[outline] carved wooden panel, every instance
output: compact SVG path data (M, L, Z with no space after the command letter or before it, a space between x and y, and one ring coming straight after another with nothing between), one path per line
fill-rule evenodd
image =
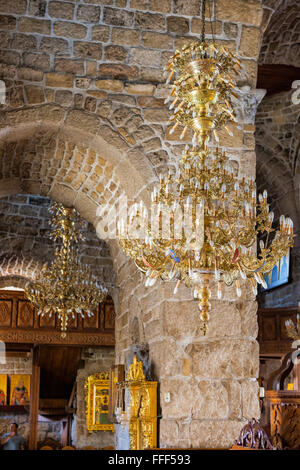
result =
M98 329L100 326L99 315L100 317L100 308L97 309L97 310L93 312L94 314L94 315L90 317L86 316L85 317L83 320L83 328L86 329Z
M12 326L12 316L13 302L12 300L8 300L0 299L0 323L1 327L8 327Z
M114 306L112 302L110 303L109 304L108 302L103 304L104 322L104 330L111 330L115 328L115 319Z
M82 345L101 345L114 346L114 306L111 298L109 298L99 305L98 309L94 317L83 319L77 314L74 319L70 319L66 339L61 338L60 327L60 321L54 316L51 318L38 316L36 310L33 306L25 297L23 291L0 291L0 340L5 342L22 343Z
M17 304L17 327L26 328L32 328L34 325L34 316L35 310L32 304L27 300L22 300L18 299Z
M300 310L296 307L291 307L289 308L259 309L258 312L258 322L259 328L258 339L260 346L260 354L284 354L290 351L292 342L286 333L285 322L288 318L296 322L296 317Z
M38 323L40 328L55 328L56 322L56 318L54 314L51 318L48 316L43 316L39 315L38 319Z
M270 415L271 433L273 440L273 444L282 449L287 448L299 448L300 442L300 393L292 391L273 391L267 391L266 396L270 403Z

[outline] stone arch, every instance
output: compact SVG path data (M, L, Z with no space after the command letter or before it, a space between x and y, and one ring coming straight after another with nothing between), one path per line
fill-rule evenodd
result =
M25 191L49 196L67 204L73 204L87 221L94 222L93 209L102 202L109 202L109 194L104 192L110 182L112 190L111 196L124 192L128 198L132 199L143 192L148 185L155 180L156 176L147 159L138 148L132 148L110 123L96 116L81 110L75 110L67 111L60 106L44 105L39 107L10 111L3 114L1 121L0 140L2 172L0 182L0 195L4 196L21 191ZM104 167L106 180L106 185L100 186L101 192L95 191L95 183L91 179L92 173L99 165ZM77 149L77 154L67 158L63 153L63 149L59 147L58 143L68 143ZM76 170L82 170L83 164L90 165L85 176L80 175L80 180L76 182ZM87 188L87 181L93 187L93 191ZM97 175L98 185L101 181L101 175ZM70 164L74 164L74 169L71 173ZM30 153L26 161L26 152ZM37 160L32 162L32 156ZM88 152L90 158L88 162Z
M29 279L27 277L14 274L14 275L1 276L0 279L0 289L4 289L9 287L11 288L20 289L24 289L25 286Z
M300 34L300 19L299 4L297 0L273 0L275 1L266 3L265 8L266 27L262 44L259 60L260 63L271 64L280 64L293 65L299 68L300 60L299 48Z

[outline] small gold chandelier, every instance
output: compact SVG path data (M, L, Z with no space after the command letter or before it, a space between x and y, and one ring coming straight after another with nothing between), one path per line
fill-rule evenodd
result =
M156 225L148 222L148 211L142 202L133 206L128 220L119 220L118 229L119 244L127 255L133 258L138 268L146 274L146 285L151 286L159 279L176 282L175 295L181 282L194 289L194 296L199 299L200 317L205 336L209 319L211 290L210 281L217 282L217 298L222 299L222 282L230 287L235 281L237 297L242 296L241 282L248 280L256 296L258 283L266 286L264 275L270 272L293 245L293 222L281 215L279 229L273 229L274 214L269 209L266 191L258 195L258 204L254 179L238 178L227 155L217 147L214 151L207 148L208 138L213 134L218 145L217 128L224 126L230 134L229 125L237 125L231 103L231 96L239 97L233 90L235 86L233 74L237 74L240 64L227 48L205 42L205 0L202 3L202 42L185 46L174 54L169 63L170 74L168 80L174 79L171 95L173 99L170 108L175 110L171 119L174 131L179 124L184 126L181 136L182 139L188 127L194 130L192 147L187 146L179 163L179 173L174 177L170 171L167 177L160 176L160 184L152 191L152 203L155 207ZM163 220L169 215L169 237L164 233ZM182 222L182 214L189 212L189 234L186 230L186 219ZM260 254L256 255L256 237L260 238Z
M62 338L66 337L66 333L69 317L75 318L75 314L80 314L83 318L86 314L89 317L93 315L93 311L104 299L107 293L107 289L100 285L96 277L91 272L87 266L80 264L78 257L78 250L76 245L83 237L81 230L82 226L82 222L79 215L75 209L66 207L58 203L53 203L50 208L52 215L51 223L52 229L50 237L55 241L61 238L62 244L56 249L54 261L48 266L48 262L44 265L42 270L35 280L26 284L25 293L28 298L38 310L38 315L51 317L56 314L60 320L61 324Z

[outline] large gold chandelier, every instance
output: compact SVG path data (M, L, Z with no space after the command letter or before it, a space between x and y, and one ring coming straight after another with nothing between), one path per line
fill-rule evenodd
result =
M225 127L231 134L230 126L237 125L231 102L232 94L236 97L234 76L240 67L239 62L228 49L205 41L205 0L202 5L203 30L201 42L196 42L175 52L169 63L169 81L174 80L171 92L172 102L170 108L175 111L171 119L174 131L178 125L183 125L182 138L189 127L194 131L192 145L186 147L181 158L177 175L160 176L160 184L152 191L152 211L156 216L156 224L153 225L153 214L150 224L147 209L142 202L133 206L128 219L119 221L119 242L124 252L134 260L138 268L146 274L146 285L151 286L159 279L166 281L175 281L175 294L181 282L194 289L194 296L199 299L200 316L203 333L206 334L210 311L211 281L217 282L217 298L222 299L222 283L229 286L235 283L237 297L242 295L242 285L248 280L256 296L258 283L266 286L264 278L288 251L293 244L293 222L281 215L279 228L273 229L274 213L269 211L266 190L257 196L254 178L238 178L235 174L232 163L218 145L218 128ZM209 149L207 145L209 136L214 136L215 149ZM182 221L182 214L189 214L189 231L186 230L187 220ZM164 220L169 218L169 231L166 235ZM256 239L260 239L258 256L256 252Z
M51 237L54 241L61 240L61 245L56 249L54 261L48 266L47 262L35 281L28 283L25 289L25 294L38 310L38 315L51 317L56 314L60 320L61 324L62 337L66 337L66 332L69 318L75 318L76 314L89 317L93 315L93 311L104 299L107 293L107 289L100 284L95 275L93 275L87 266L80 264L78 257L77 243L84 238L81 230L82 226L82 222L79 215L75 209L66 207L58 203L53 203L50 208L52 215L51 224L52 228Z

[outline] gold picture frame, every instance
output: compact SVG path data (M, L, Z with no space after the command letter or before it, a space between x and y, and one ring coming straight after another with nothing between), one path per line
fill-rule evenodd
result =
M7 405L7 374L0 374L0 406L3 406Z
M10 377L10 405L16 406L17 405L28 405L30 401L30 397L31 375L29 374L11 374Z
M101 431L114 431L114 425L109 420L109 372L101 372L90 376L86 379L85 384L86 415L87 430L90 432Z

